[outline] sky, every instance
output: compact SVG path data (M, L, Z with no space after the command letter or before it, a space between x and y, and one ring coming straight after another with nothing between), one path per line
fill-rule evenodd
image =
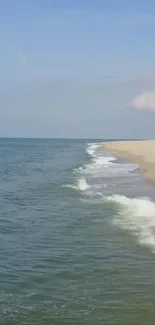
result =
M128 1L120 0L30 0L6 0L0 2L0 137L47 137L92 138L155 138L155 43L154 39L155 31L155 1L133 0Z

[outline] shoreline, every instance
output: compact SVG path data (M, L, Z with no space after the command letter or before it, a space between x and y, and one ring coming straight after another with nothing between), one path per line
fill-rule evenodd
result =
M128 141L118 141L104 142L103 144L103 148L110 150L116 157L120 157L127 158L132 162L138 165L143 174L148 182L152 184L155 184L155 140L146 140L130 141L126 140Z

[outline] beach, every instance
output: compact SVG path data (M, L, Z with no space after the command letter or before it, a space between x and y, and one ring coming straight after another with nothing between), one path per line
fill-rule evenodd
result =
M104 148L108 149L109 150L114 154L119 157L125 157L138 165L148 181L152 183L155 183L155 140L147 140L143 141L116 141L104 143Z

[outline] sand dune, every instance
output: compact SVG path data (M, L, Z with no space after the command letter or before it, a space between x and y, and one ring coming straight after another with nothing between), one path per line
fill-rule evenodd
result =
M104 143L104 148L108 149L117 156L126 157L133 162L139 165L139 166L144 173L147 178L148 181L155 183L155 140L147 140L143 141L122 141L110 142Z

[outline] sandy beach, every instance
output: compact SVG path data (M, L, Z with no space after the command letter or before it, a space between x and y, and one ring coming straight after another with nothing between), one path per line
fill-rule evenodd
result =
M104 143L104 148L108 149L109 150L114 154L119 157L125 157L129 160L139 165L139 166L141 170L145 175L148 181L152 183L155 183L155 140L146 140L144 141L122 141L110 142Z

